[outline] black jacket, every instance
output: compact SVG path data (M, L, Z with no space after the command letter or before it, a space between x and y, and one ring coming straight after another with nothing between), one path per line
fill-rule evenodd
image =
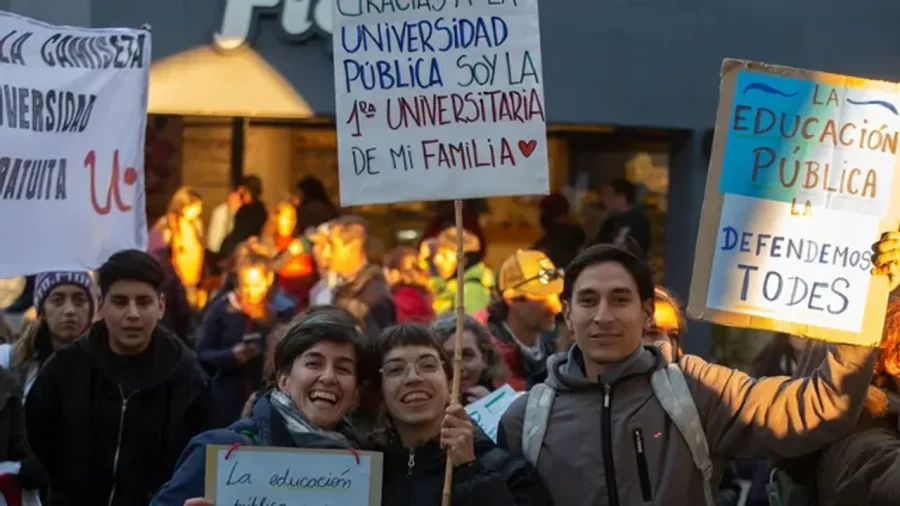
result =
M26 438L21 389L15 375L7 369L0 367L0 462L12 461L21 463L21 467L18 476L19 484L23 489L38 490L45 494L47 490L48 480L45 470L33 453Z
M112 505L117 506L134 506L147 504L153 494L171 475L180 454L191 438L209 427L212 406L207 377L193 353L172 333L158 326L146 354L127 358L113 355L108 346L107 327L100 321L73 344L56 352L44 365L27 397L26 426L29 440L36 454L50 474L50 506ZM124 369L123 360L141 359L140 367Z
M475 431L475 463L454 469L451 502L453 506L551 506L552 502L535 469L523 458L498 447L480 430ZM382 492L382 506L411 506L440 505L444 480L445 456L438 442L429 442L412 452L396 445L376 445L376 450L384 452L384 472Z

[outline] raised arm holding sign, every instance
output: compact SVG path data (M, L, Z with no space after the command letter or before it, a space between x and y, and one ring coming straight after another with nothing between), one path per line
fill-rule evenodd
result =
M896 230L900 217L897 180L899 172L900 94L899 84L730 59L722 64L721 95L692 278L689 312L694 317L725 325L771 330L836 342L873 346L880 338L889 277L869 275L875 265L868 247L884 232Z

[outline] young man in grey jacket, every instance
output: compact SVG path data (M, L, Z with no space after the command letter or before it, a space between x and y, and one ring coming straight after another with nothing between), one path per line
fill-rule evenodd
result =
M654 294L653 273L644 259L617 245L597 245L582 252L566 269L563 294L565 320L577 343L568 353L549 357L547 386L554 391L546 421L538 424L545 431L536 446L528 441L537 431L532 417L528 434L523 434L529 395L521 396L504 415L498 434L499 445L515 451L527 450L556 504L568 506L701 505L709 502L708 486L716 487L725 459L790 458L812 453L848 434L860 412L876 356L876 349L853 346L832 346L828 356L810 377L795 380L785 377L754 379L737 370L708 363L696 356L685 356L678 361L687 387L683 393L696 408L697 431L687 437L705 436L705 442L689 444L670 414L672 402L661 401L651 383L656 371L668 365L656 347L641 345L641 336L652 320ZM703 474L695 463L697 446L707 449L712 469Z

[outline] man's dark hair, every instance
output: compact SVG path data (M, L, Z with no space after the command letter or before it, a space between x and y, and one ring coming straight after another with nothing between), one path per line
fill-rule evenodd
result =
M98 280L101 296L105 296L112 285L119 281L134 281L146 283L152 286L156 292L160 292L165 279L165 272L159 262L148 253L134 249L120 251L114 254L97 270Z
M587 268L604 262L616 262L623 266L630 274L634 280L638 290L638 294L642 302L654 299L655 293L653 270L640 252L639 247L634 251L620 245L606 244L598 244L581 251L564 270L564 286L562 294L563 300L570 301L573 293L575 283L582 272Z
M274 351L274 369L276 374L290 372L296 359L315 345L323 341L340 344L352 344L355 350L357 370L356 372L357 384L362 383L366 378L369 370L361 339L356 328L342 319L326 313L304 315L295 319L277 344Z
M263 194L262 181L258 176L250 175L242 178L237 187L244 187L254 201L259 200Z
M607 183L613 190L617 194L624 196L629 205L633 205L636 199L637 190L635 185L629 181L623 178L616 178Z

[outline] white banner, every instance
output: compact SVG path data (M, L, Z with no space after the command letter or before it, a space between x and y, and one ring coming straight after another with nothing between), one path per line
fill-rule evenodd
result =
M334 58L341 204L345 206L410 201L458 199L514 195L543 194L549 193L547 140L537 0L484 0L419 2L417 8L394 6L389 2L334 1Z
M134 29L91 29L54 26L0 11L0 244L0 278L24 275L50 270L95 269L117 250L147 248L143 163L151 39L149 31Z

